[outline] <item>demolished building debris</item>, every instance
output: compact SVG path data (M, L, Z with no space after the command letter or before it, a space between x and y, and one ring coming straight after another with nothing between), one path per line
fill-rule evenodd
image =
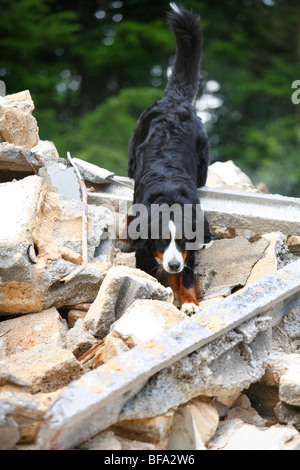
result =
M267 449L300 450L300 199L261 193L244 173L232 162L212 164L209 170L208 186L199 190L202 206L218 238L199 251L195 270L201 302L199 312L190 317L178 309L177 293L164 283L135 268L135 257L126 243L114 240L112 225L117 218L120 224L132 204L133 181L74 158L74 165L59 156L53 143L38 141L38 125L32 115L33 105L29 91L1 98L0 107L0 449L205 450ZM87 260L83 266L83 207L77 169L87 189ZM78 267L83 267L79 274L72 276Z

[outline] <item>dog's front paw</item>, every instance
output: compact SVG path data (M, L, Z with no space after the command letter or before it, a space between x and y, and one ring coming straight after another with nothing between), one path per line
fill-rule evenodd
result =
M199 312L199 306L194 303L190 302L191 303L184 303L181 307L181 311L185 313L190 316L194 314Z

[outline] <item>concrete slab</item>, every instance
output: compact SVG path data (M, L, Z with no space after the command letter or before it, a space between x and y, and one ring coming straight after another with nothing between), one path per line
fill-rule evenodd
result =
M202 208L211 224L243 229L250 229L260 234L279 231L286 235L292 234L295 235L300 235L300 199L271 194L265 194L245 192L233 190L218 189L205 187L198 190Z
M251 230L261 234L279 231L286 235L300 235L300 198L292 198L278 195L255 193L243 191L224 189L220 189L204 187L198 190L201 206L211 224L233 228ZM109 207L114 207L116 211L123 212L126 207L128 211L133 201L133 188L110 184L106 184L98 191L89 194L89 203L97 205L105 205ZM124 178L124 182L129 186L134 184L129 178Z
M29 174L33 172L30 164L37 170L43 166L42 161L52 161L58 163L66 163L66 160L64 159L48 153L47 156L40 152L37 146L30 150L23 147L12 144L5 142L0 143L0 171L8 170L18 172L28 172ZM26 156L26 160L20 152L20 150Z

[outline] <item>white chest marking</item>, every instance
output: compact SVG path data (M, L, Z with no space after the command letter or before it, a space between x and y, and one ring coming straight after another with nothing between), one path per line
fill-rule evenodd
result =
M170 265L175 264L179 266L176 272L181 272L184 266L184 263L182 253L178 249L175 242L176 236L176 227L173 221L169 221L170 239L170 243L167 249L164 253L163 258L163 266L164 270L170 273L174 273L174 270L170 269Z

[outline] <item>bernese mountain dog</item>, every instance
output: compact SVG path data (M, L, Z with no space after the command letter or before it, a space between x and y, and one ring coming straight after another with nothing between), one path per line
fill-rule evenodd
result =
M209 141L200 118L196 114L193 104L195 100L199 84L201 55L202 51L202 37L199 17L195 13L170 2L171 10L168 14L168 21L174 33L176 42L176 53L173 67L162 99L154 103L143 112L138 121L129 143L128 162L128 176L134 179L135 185L133 202L147 208L148 218L142 223L150 228L151 224L151 207L166 204L170 207L180 206L184 223L187 216L184 209L187 205L192 207L191 228L196 228L196 214L200 204L197 188L204 186L206 182L209 157ZM179 292L181 309L188 314L194 314L198 309L199 303L197 299L194 275L195 249L188 249L189 242L195 241L195 232L191 230L192 235L186 235L186 223L176 224L172 211L166 224L159 218L159 236L152 238L149 230L148 236L131 239L132 246L136 253L136 267L157 277L161 270L167 273L168 283L175 291ZM208 222L205 218L199 230L203 230L203 242L208 243L211 238Z

